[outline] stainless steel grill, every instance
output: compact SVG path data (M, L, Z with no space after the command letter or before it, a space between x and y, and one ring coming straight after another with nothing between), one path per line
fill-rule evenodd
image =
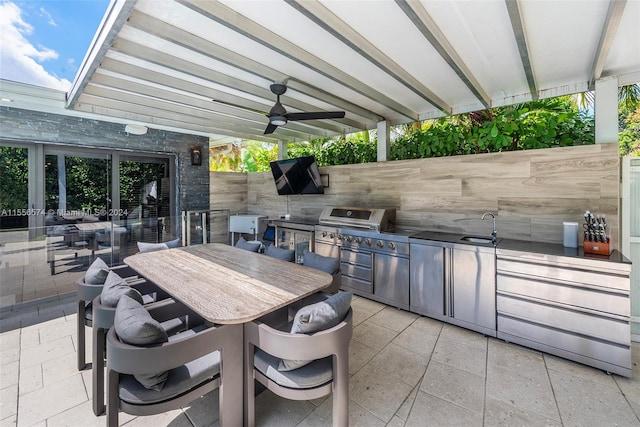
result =
M355 293L384 303L405 309L409 307L408 295L409 281L409 233L395 232L391 227L395 219L395 209L374 209L329 207L324 210L315 232L315 251L323 256L340 257L343 288L351 290Z
M384 231L393 227L395 223L396 210L387 208L368 208L346 207L329 206L324 209L319 218L320 225L330 225L338 227L348 227L365 229L377 231Z

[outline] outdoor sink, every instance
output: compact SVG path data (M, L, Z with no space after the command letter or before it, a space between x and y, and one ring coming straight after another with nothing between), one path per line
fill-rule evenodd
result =
M492 239L490 238L484 237L466 236L461 238L461 240L472 243L484 244L488 244L492 243Z

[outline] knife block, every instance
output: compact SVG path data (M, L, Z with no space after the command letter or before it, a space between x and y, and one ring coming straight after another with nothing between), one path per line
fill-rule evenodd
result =
M583 245L584 253L603 255L609 256L611 252L609 238L606 243L590 241L584 241Z

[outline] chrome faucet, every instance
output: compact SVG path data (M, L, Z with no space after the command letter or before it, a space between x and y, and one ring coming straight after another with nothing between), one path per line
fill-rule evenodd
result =
M493 230L491 234L492 238L492 241L494 245L497 241L497 235L496 222L495 215L491 212L487 212L483 214L482 219L483 220L485 220L486 216L489 215L493 218Z

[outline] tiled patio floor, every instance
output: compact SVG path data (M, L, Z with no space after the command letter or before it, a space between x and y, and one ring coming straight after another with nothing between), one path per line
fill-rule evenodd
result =
M628 379L475 333L361 298L353 300L354 313L354 332L350 354L350 425L370 427L383 426L539 426L640 426L640 343L634 343L633 353L635 380ZM90 399L91 380L90 369L79 373L76 368L76 319L74 297L70 296L38 306L25 307L19 312L3 312L0 338L1 360L0 426L105 426L105 416L93 417ZM259 426L329 426L331 422L331 399L296 402L284 400L266 391L257 398L257 420ZM214 392L184 408L157 416L135 418L121 413L120 422L128 426L218 426L217 396Z

